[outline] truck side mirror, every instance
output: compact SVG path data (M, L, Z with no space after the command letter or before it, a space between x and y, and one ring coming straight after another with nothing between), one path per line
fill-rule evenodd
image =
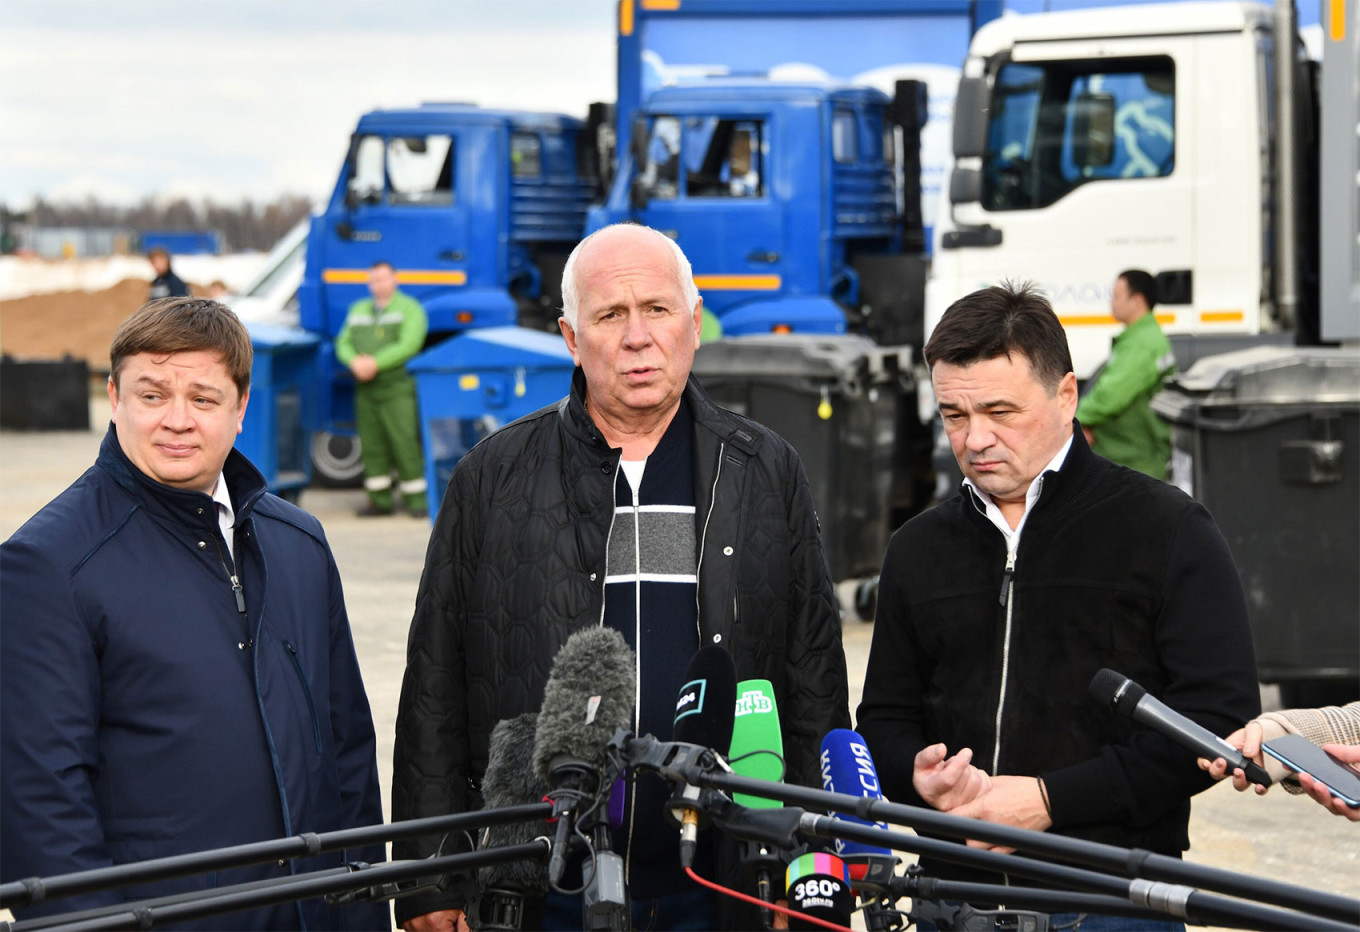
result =
M950 176L949 196L951 204L960 204L975 203L981 201L982 185L982 172L976 168L961 168L955 164Z
M988 91L985 77L962 77L959 82L955 103L953 123L953 153L955 158L980 157L985 154L988 123L987 103Z
M1072 110L1072 149L1073 161L1078 168L1091 168L1109 166L1114 160L1114 146L1115 101L1113 95L1102 93L1081 93L1074 99Z

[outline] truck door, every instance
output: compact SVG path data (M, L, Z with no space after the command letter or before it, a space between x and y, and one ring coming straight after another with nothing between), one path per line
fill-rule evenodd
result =
M771 195L767 119L724 116L664 115L654 118L648 142L647 158L636 183L646 202L637 213L640 221L674 237L690 260L706 308L718 315L752 298L773 296L786 286L784 218L780 202Z
M394 265L401 289L426 303L439 294L468 283L467 211L455 183L458 153L456 134L414 132L357 135L349 159L351 169L344 209L332 214L322 279L330 334L338 333L350 303L366 295L367 272L374 261L385 260Z
M1108 310L1113 279L1123 270L1137 268L1186 286L1183 295L1169 293L1155 311L1165 330L1184 332L1196 326L1188 287L1195 260L1194 136L1185 129L1195 124L1194 101L1175 89L1195 86L1195 47L1189 39L1159 39L1020 44L994 75L980 203L956 207L958 220L992 227L998 240L976 248L957 248L958 283L963 292L1008 278L1034 281L1046 290L1068 333L1077 375L1086 379L1108 355L1111 337L1121 329Z

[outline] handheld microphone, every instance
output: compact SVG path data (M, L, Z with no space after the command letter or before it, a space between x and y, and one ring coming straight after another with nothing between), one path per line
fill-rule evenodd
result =
M686 673L686 681L678 692L672 738L677 742L692 744L721 751L730 747L733 733L736 692L736 670L731 655L721 647L710 646L700 649L692 658ZM680 859L682 868L692 866L697 843L699 787L687 786L669 803L669 811L680 823Z
M783 777L783 743L777 703L770 680L752 679L737 683L733 730L728 760L733 772L739 776L780 783ZM743 840L741 847L740 871L744 882L754 876L756 896L764 902L773 904L775 897L771 878L784 868L784 861L765 844ZM733 793L733 802L749 808L780 808L784 804L780 801L744 793ZM767 928L771 927L771 913L767 910L761 914Z
M1268 788L1273 782L1267 772L1217 735L1149 695L1143 687L1117 672L1104 667L1094 676L1089 688L1090 695L1119 715L1137 721L1208 760L1223 758L1231 769L1242 769L1248 781Z
M884 901L885 896L895 900L891 891L897 860L889 849L856 841L835 839L836 853L845 861L851 885L862 896L866 926L871 931L891 928L892 915ZM847 729L835 729L827 734L821 745L821 771L823 787L826 791L883 800L874 762L864 740L857 732ZM868 821L848 813L841 813L837 816L844 820L886 830L886 823Z
M784 774L782 733L777 704L770 681L763 679L750 679L737 684L733 728L728 759L734 773L744 777L781 782ZM784 805L779 801L744 793L733 793L734 803L753 808L776 808Z
M470 903L469 919L473 927L482 930L514 930L541 927L541 901L548 891L545 868L541 861L519 861L479 869L477 876L481 897ZM538 717L537 713L527 713L514 718L500 721L491 732L487 764L482 783L482 794L485 807L491 809L538 802L548 794L548 786L534 771L532 760ZM483 832L480 847L485 848L523 844L550 835L546 822L539 820L487 827Z
M602 791L601 780L607 760L607 745L615 730L631 728L636 687L635 656L618 632L604 627L591 627L571 635L556 656L545 689L533 746L533 771L551 787L550 796L558 822L548 869L548 883L556 887L563 875L573 820L581 801Z
M786 872L787 899L791 908L807 915L844 927L850 924L852 901L849 879L844 861L836 855L818 852L811 852L800 856L791 862ZM789 930L817 929L821 928L799 916L789 916Z

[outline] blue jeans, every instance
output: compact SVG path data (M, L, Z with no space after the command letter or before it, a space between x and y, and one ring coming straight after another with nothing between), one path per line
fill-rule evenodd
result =
M651 930L712 930L718 928L718 895L701 887L689 891L660 897L631 900L631 927L640 932ZM542 927L545 932L566 932L582 929L582 897L550 892L545 902Z

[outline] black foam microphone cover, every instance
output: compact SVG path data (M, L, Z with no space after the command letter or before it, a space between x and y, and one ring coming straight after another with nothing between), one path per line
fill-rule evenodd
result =
M686 681L678 693L673 732L673 740L711 748L725 755L730 747L734 728L737 677L734 661L726 649L710 645L699 650L692 659L686 673Z

